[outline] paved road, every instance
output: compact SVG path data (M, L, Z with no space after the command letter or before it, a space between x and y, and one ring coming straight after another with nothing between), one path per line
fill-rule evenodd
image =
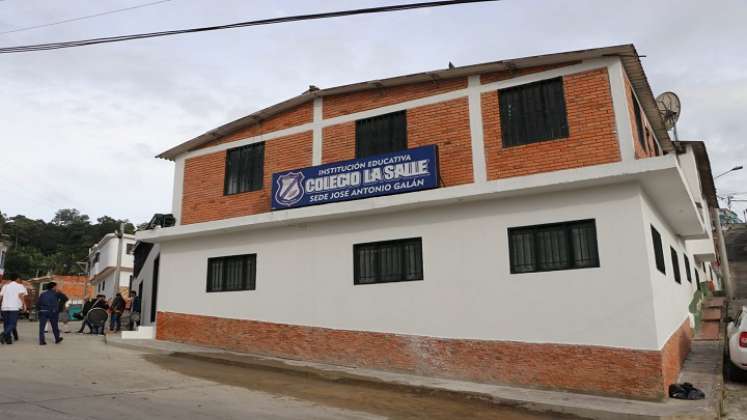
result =
M264 372L191 360L165 355L155 355L106 345L101 337L66 334L64 342L59 345L38 346L33 336L34 325L23 320L20 327L21 341L10 346L0 346L0 419L46 420L91 419L113 420L124 419L171 419L186 420L209 419L419 419L452 419L457 418L523 420L534 420L551 418L497 407L478 401L448 400L386 389L340 384L275 372Z

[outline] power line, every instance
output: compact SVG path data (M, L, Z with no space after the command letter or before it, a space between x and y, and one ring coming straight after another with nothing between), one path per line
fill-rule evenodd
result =
M436 1L367 8L299 15L240 22L231 24L175 30L96 38L74 41L60 42L8 47L0 48L0 54L62 49L109 43L121 42L133 40L202 32L245 27L311 20L324 19L349 16L390 12L447 6L470 3L491 2L501 0L450 0L448 1Z
M123 8L111 10L89 15L43 24L19 28L2 32L0 32L0 35L25 31L58 25L102 16L151 6L167 2L172 0L161 0L153 2Z

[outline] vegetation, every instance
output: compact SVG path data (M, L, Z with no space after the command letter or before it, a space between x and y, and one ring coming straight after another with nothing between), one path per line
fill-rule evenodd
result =
M75 209L59 209L53 219L48 222L30 219L22 215L8 217L0 211L0 233L10 245L5 264L6 277L30 278L49 273L58 274L81 274L85 269L76 263L87 260L88 249L105 235L119 229L120 223L125 223L125 233L134 233L135 226L127 220L119 220L106 216L100 217L93 224L88 216Z

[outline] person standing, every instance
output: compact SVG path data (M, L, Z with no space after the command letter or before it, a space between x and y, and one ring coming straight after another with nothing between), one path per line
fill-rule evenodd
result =
M109 327L109 331L119 332L121 329L121 317L126 305L125 301L121 294L122 293L117 293L111 304L111 318Z
M58 302L58 306L59 320L63 325L63 333L70 333L69 320L69 314L67 311L67 303L69 299L64 293L58 290L57 292Z
M86 298L80 314L82 322L80 329L76 332L79 334L83 333L86 326L90 327L89 328L89 333L93 333L93 327L88 320L86 316L94 304L94 300L90 298Z
M39 314L39 345L46 345L44 330L47 322L49 322L55 339L55 345L63 341L63 339L60 335L58 323L59 313L59 298L55 282L51 282L47 284L47 290L40 295L37 302L37 306Z
M130 319L129 330L134 330L138 327L140 323L141 311L141 298L136 291L130 291L130 311L131 309Z
M18 318L21 311L26 311L26 305L24 297L27 295L27 290L21 283L20 279L18 278L14 281L9 281L4 284L0 290L0 310L2 311L3 325L3 332L0 338L0 342L7 344L13 344L13 337L18 340L16 328Z

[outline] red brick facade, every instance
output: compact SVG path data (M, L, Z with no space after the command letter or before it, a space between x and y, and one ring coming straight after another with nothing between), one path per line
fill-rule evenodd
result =
M488 179L492 180L527 175L543 172L616 162L620 160L620 149L618 144L608 75L606 68L563 77L569 136L565 138L506 148L502 146L498 92L489 92L482 94L483 127Z
M311 131L274 139L265 143L265 160L263 186L261 190L229 195L224 195L224 185L226 152L222 151L192 158L185 160L181 224L188 224L256 214L270 211L270 203L271 179L274 172L303 167L311 165L312 155L312 136Z
M644 139L642 143L638 132L637 121L635 115L635 110L636 102L634 98L630 81L625 74L625 80L627 104L633 137L634 152L637 159L652 157L657 155L657 150L653 134L653 129L641 109L641 118L643 125L643 135Z
M647 351L594 346L524 343L520 342L452 339L331 329L163 312L159 312L157 319L157 339L190 343L262 355L356 367L378 369L465 380L652 400L665 398L667 385L676 380L682 361L688 350L691 333L687 322L675 333L661 351Z

